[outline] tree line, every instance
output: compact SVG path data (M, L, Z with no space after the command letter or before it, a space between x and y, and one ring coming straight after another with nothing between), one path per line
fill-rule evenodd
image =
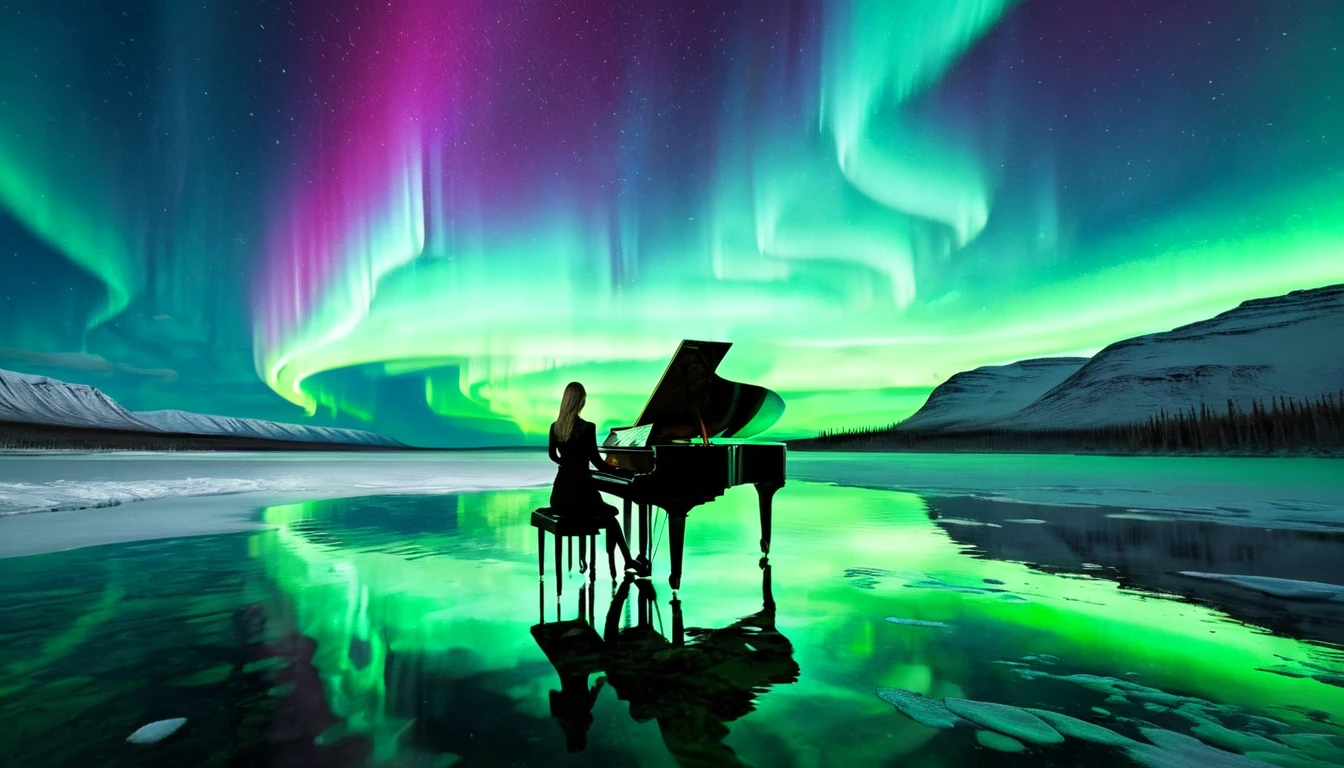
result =
M821 431L816 438L790 442L791 446L803 449L957 452L1072 452L1283 455L1344 453L1344 390L1310 399L1279 397L1253 401L1248 411L1229 399L1224 410L1205 405L1185 410L1161 411L1142 422L1115 426L1037 430L983 429L954 431L901 429L899 422L880 427Z

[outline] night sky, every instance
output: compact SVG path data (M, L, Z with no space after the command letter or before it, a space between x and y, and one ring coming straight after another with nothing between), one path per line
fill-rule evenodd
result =
M424 445L513 444L543 439L566 381L588 385L588 417L605 426L632 423L680 338L734 341L721 374L778 390L789 408L771 438L892 422L915 410L935 385L959 370L1042 355L1089 354L1115 340L1203 319L1247 299L1344 281L1344 8L1340 0L650 0L135 1L0 0L0 367L96 385L134 410L166 408L370 429Z

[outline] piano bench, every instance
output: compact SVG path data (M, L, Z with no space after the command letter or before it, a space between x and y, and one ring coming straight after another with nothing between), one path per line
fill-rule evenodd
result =
M562 593L563 580L561 575L563 539L568 539L569 567L573 568L573 538L578 537L580 544L580 573L585 572L590 565L586 560L589 549L596 560L596 534L602 531L602 526L593 521L574 516L566 516L563 512L547 507L541 507L534 511L531 517L531 525L538 529L538 553L539 573L544 578L545 544L545 534L549 532L556 537L555 561L557 596ZM606 542L610 575L616 578L615 541L608 535Z

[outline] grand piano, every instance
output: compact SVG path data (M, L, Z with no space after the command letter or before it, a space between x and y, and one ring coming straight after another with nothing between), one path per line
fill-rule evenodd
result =
M692 508L720 497L731 486L754 484L759 498L762 553L769 554L773 494L785 484L786 445L779 443L751 443L739 441L773 426L785 409L780 395L763 387L731 381L715 374L732 343L683 340L637 420L631 426L612 429L600 449L615 472L593 472L600 491L624 499L624 527L629 537L632 505L639 507L639 553L648 556L652 507L666 510L671 572L668 583L679 590L687 515Z

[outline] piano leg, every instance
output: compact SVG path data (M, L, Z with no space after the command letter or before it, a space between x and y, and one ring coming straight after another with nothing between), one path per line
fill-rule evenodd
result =
M771 577L771 567L768 562L763 557L761 567L763 572L762 591L763 607L762 614L768 616L769 622L769 626L773 627L776 608L776 605L773 597Z
M762 553L768 555L771 539L772 517L772 500L775 493L782 485L760 483L755 485L759 499L759 504L761 531L760 545Z
M679 647L685 645L684 636L684 622L681 601L674 596L670 603L672 614L672 645Z
M555 571L557 600L561 597L565 572L562 567L563 563L563 547L560 541L558 540L554 542Z
M632 503L630 499L623 499L623 526L622 531L628 543L633 541L631 525Z
M651 519L650 506L646 504L639 504L639 555L647 558L650 544L650 525Z
M669 550L671 569L669 584L673 590L679 589L682 568L685 526L689 509L679 509L673 508L667 510L668 518Z

